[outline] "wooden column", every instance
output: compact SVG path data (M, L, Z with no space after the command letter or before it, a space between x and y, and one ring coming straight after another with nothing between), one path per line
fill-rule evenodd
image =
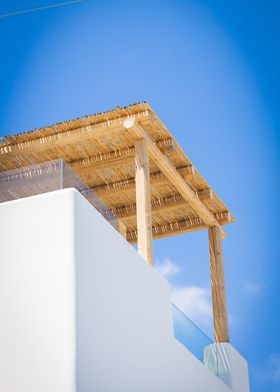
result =
M138 252L144 257L149 264L153 265L152 246L152 224L151 207L150 184L150 179L149 160L147 142L143 139L135 141L135 167L136 199L137 221Z
M208 231L209 237L210 261L212 296L213 315L214 321L214 334L216 342L229 342L228 319L227 311L226 298L224 275L224 265L222 245L222 235L220 229L217 227L209 227Z

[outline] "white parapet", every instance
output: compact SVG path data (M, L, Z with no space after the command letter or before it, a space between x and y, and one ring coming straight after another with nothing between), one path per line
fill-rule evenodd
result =
M197 392L207 391L230 392L229 387L211 372L174 338L170 287L154 268L149 266L114 228L75 189L67 189L0 204L0 391L7 392Z
M248 368L246 360L233 348L231 344L227 343L216 343L205 347L204 352L204 362L206 367L215 374L222 380L231 388L233 392L249 392Z

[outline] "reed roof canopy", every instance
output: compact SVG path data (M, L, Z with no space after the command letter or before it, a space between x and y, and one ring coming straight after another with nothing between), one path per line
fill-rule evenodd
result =
M152 238L157 239L191 231L195 231L216 226L224 233L222 225L232 223L235 219L221 199L218 197L198 171L146 101L110 111L87 116L12 136L3 137L0 141L0 172L34 164L62 158L117 216L126 227L126 239L132 243L137 242L137 226L135 166L135 152L137 140L144 139L148 147L150 180L150 196L152 212Z

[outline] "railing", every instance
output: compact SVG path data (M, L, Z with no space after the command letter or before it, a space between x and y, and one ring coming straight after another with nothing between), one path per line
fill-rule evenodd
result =
M174 334L177 340L183 345L204 364L206 368L228 385L229 385L228 376L230 372L229 367L228 360L225 352L223 346L216 344L197 326L181 311L173 304L173 316Z
M204 358L204 348L209 345L213 344L213 341L198 327L182 312L173 304L173 312L174 330L174 334L177 340L182 344L194 355L201 361L203 362Z
M72 187L77 189L96 209L112 226L120 232L124 234L125 227L115 215L98 197L62 159L37 164L8 171L0 172L0 203L39 194Z

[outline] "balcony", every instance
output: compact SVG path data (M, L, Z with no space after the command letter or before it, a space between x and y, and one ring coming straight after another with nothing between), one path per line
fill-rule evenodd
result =
M8 171L0 172L0 203L63 189L70 188L74 188L80 192L90 203L120 234L125 235L125 227L112 211L99 198L62 159L60 159L17 169ZM216 356L212 353L212 357L211 361L205 361L205 348L213 346L213 341L183 313L173 303L172 307L173 317L174 335L177 340L202 363L206 365L216 376L220 376L217 366Z

